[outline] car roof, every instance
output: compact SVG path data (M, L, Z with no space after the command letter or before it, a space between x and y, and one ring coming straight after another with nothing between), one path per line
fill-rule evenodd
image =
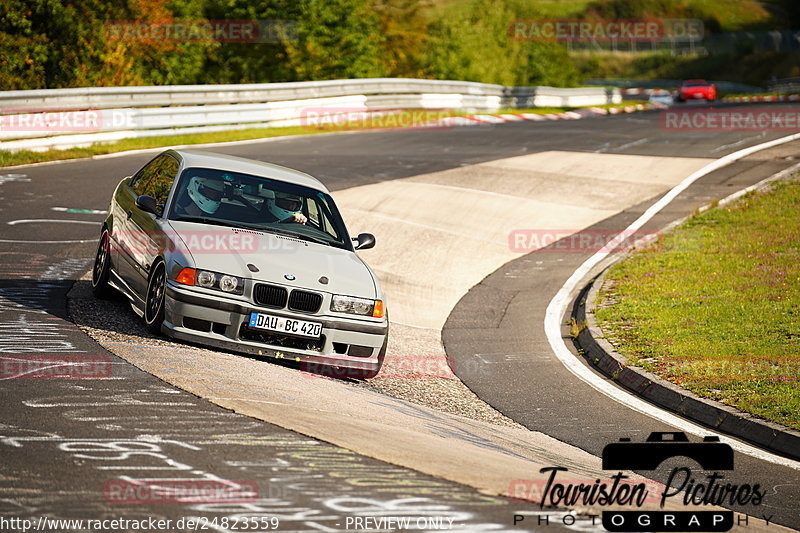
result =
M195 167L229 171L275 179L312 188L329 194L328 189L318 180L312 176L303 172L274 164L238 157L198 150L187 150L182 149L167 151L177 154L184 162L184 167Z

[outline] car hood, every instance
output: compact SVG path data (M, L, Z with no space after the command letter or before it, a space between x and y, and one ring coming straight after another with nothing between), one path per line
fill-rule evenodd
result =
M196 268L234 275L255 280L365 298L378 298L378 286L371 271L361 259L353 252L277 234L187 222L169 221L171 228L189 251L195 262ZM327 278L327 283L321 283L320 278Z

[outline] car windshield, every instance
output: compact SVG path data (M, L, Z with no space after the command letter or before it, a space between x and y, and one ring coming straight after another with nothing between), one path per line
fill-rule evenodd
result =
M168 217L170 220L196 222L257 230L292 236L301 239L346 249L352 248L342 220L330 195L311 188L278 180L221 170L200 168L187 168L181 174ZM296 218L305 219L305 223L296 222Z

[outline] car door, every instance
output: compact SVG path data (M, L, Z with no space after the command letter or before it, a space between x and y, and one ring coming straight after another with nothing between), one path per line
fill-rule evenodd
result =
M135 265L134 252L139 236L131 233L130 218L135 207L136 199L145 184L152 176L158 165L158 161L163 156L158 156L149 162L143 167L130 179L119 187L115 196L112 206L112 212L114 219L111 238L119 253L113 255L113 262L116 272L128 287L132 289L131 283L137 271Z
M166 204L179 168L179 161L170 154L161 154L147 165L133 179L126 200L126 214L124 222L129 259L125 276L126 283L143 299L146 292L150 268L166 240L160 222L160 216L140 209L136 204L136 198L141 195L151 196L155 199L162 212Z

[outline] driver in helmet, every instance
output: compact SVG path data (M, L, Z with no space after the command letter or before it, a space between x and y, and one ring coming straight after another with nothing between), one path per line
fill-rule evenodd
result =
M190 179L183 202L178 201L178 205L187 215L196 216L213 215L219 209L223 194L223 183L217 180L195 176Z
M307 217L300 211L303 204L302 197L295 194L285 192L275 191L274 198L269 198L266 200L268 209L278 222L294 222L304 224L307 222Z

